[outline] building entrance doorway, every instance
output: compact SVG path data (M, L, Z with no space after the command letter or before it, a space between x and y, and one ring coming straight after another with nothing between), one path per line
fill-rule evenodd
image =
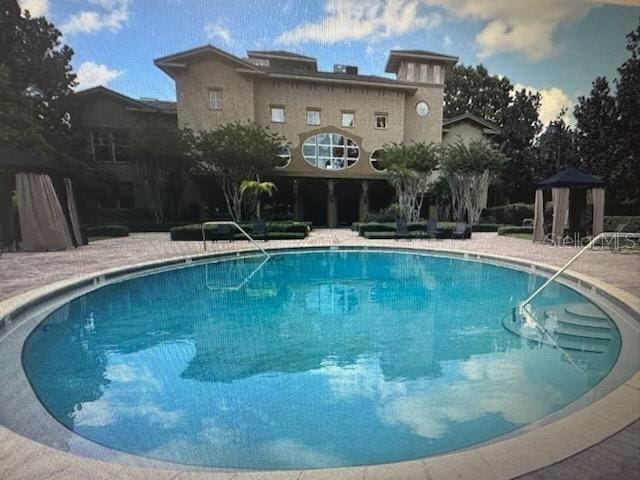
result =
M328 186L324 180L306 179L301 181L299 194L302 200L303 206L303 220L312 222L313 226L327 226L328 218L327 201L328 203Z
M337 205L337 224L341 227L350 226L359 220L361 186L359 182L355 181L341 181L336 184L335 189L335 194Z

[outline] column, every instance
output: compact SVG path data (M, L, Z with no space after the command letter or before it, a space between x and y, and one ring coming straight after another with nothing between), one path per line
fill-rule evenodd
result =
M292 182L293 198L293 213L295 221L303 221L302 201L299 190L300 185L298 179L294 179Z
M337 208L335 194L335 180L329 179L331 180L327 180L328 189L327 204L327 222L329 228L337 228Z
M369 211L368 198L368 190L369 182L366 180L361 180L361 190L359 210L359 221L363 222Z

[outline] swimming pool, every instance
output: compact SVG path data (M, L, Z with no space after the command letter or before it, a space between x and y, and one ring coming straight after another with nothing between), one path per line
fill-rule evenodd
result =
M540 276L481 262L403 251L319 251L278 253L265 263L263 257L241 256L130 277L77 297L47 317L27 338L22 353L24 369L38 398L54 418L78 435L108 447L138 455L191 465L268 469L367 465L419 458L471 446L521 427L558 410L590 390L614 366L620 346L619 332L608 318L601 319L608 327L608 339L593 337L594 352L563 349L517 337L502 325L503 317L544 280ZM593 308L586 298L561 284L553 284L533 305L539 312Z

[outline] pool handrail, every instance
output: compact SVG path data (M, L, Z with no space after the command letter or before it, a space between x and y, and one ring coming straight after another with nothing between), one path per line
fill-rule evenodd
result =
M231 225L235 227L251 242L268 258L271 258L271 255L260 246L241 226L237 223L233 221L210 221L202 223L201 227L203 243L204 251L208 250L206 246L205 227L208 225Z
M585 246L573 257L566 263L539 288L525 300L518 305L518 312L521 318L526 314L525 309L526 305L530 304L534 298L538 296L544 289L558 277L567 270L569 266L573 264L584 252L588 250L601 239L610 236L617 240L620 237L628 238L628 237L638 235L630 232L602 232L591 239L589 243Z

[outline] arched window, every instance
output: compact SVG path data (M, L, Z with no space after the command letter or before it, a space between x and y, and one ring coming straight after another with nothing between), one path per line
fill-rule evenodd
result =
M352 140L339 134L322 133L309 137L304 143L302 149L304 159L310 164L319 169L332 170L340 170L348 168L354 165L359 160L359 146Z
M285 145L283 145L280 149L277 155L278 156L280 160L276 166L276 168L281 169L286 168L289 164L291 160L291 153L289 148Z
M382 149L379 149L374 151L371 155L370 160L371 167L375 170L381 172L383 172L387 169L384 169L381 163L381 159L380 158L383 151Z

